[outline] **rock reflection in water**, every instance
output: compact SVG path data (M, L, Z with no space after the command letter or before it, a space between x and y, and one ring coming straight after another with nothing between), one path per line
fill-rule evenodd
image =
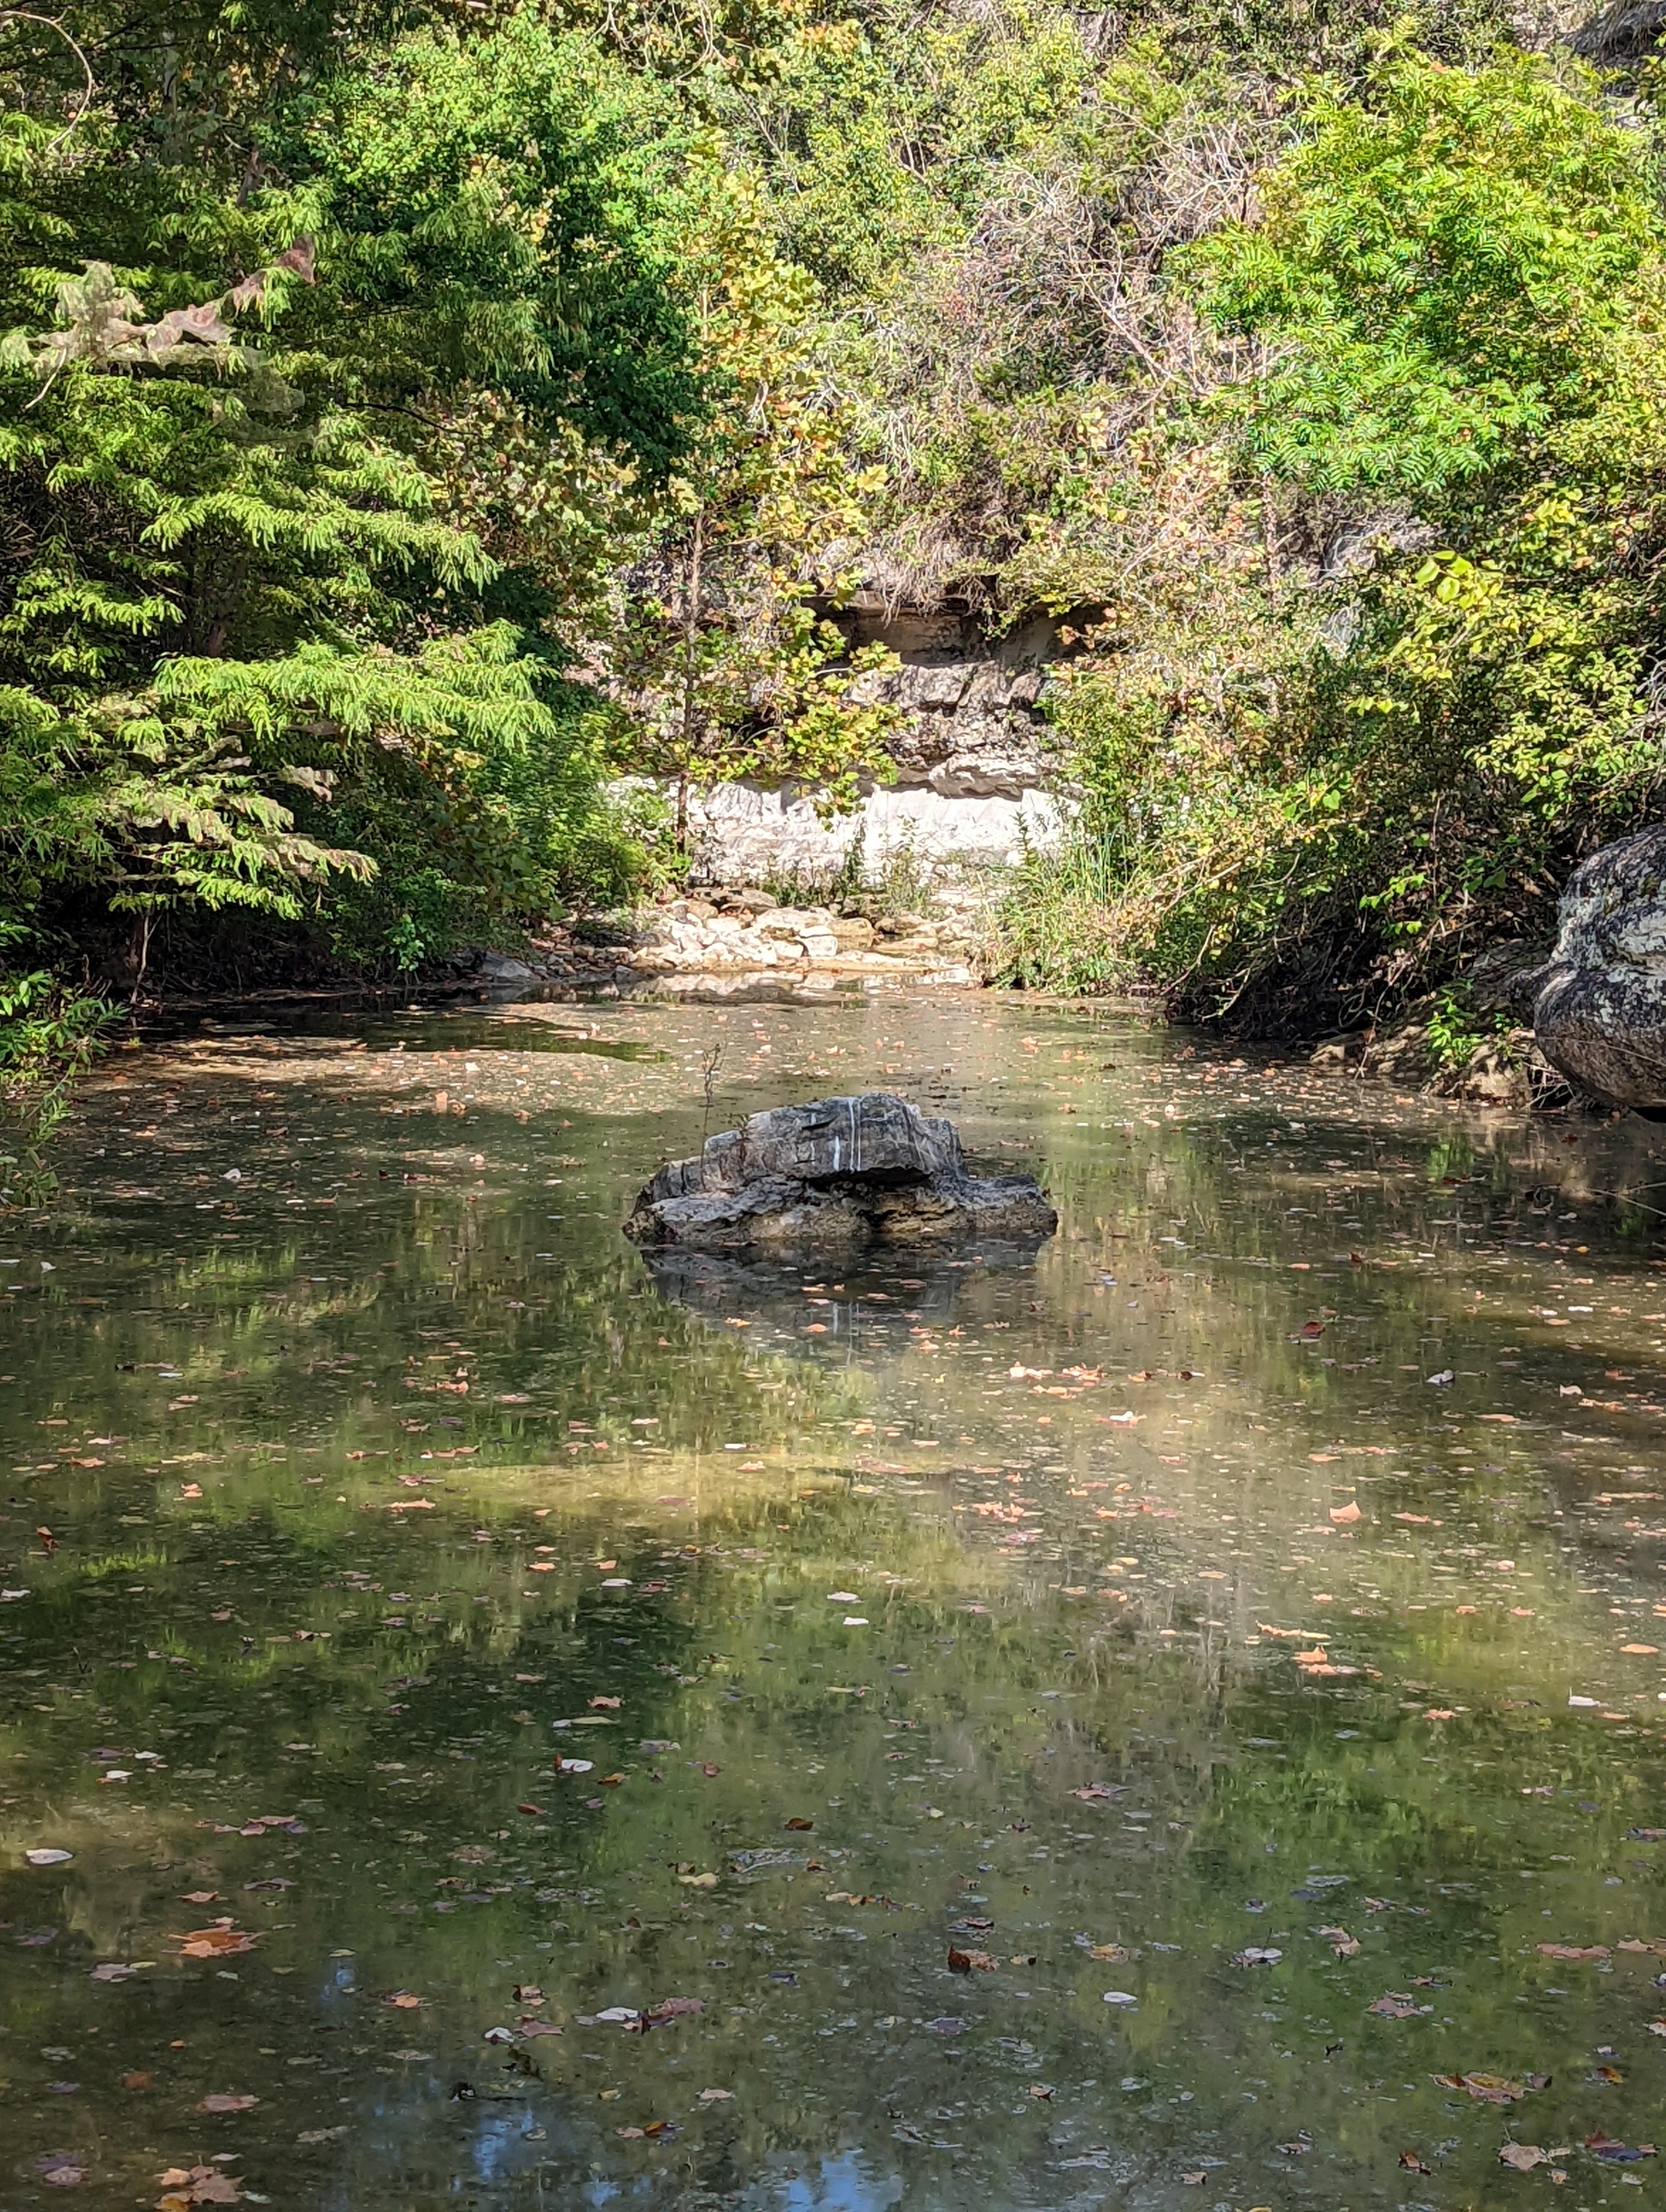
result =
M828 1347L857 1342L876 1343L952 1326L974 1284L1033 1273L1043 1237L1018 1241L982 1240L975 1255L945 1257L937 1251L898 1255L798 1253L753 1258L672 1248L643 1250L642 1261L662 1296L716 1328L732 1328L738 1320L805 1358L824 1356Z

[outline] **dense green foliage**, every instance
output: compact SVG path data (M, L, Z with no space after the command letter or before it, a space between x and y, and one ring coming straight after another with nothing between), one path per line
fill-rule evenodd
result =
M169 13L111 24L108 52L82 28L94 91L54 82L73 58L40 26L12 24L0 272L0 918L20 958L87 953L131 981L159 915L237 908L319 922L359 951L409 958L458 920L546 910L570 872L630 873L600 815L594 705L574 696L543 619L552 597L495 449L496 423L508 413L572 473L592 449L651 486L682 450L700 395L684 313L670 295L649 213L653 178L619 75L590 46L526 15L470 44L443 25L353 24L297 53L277 11L264 30L208 16L192 43Z
M1072 833L1023 872L991 948L996 973L1069 988L1146 981L1189 1010L1307 1030L1369 1013L1455 973L1490 939L1541 931L1570 862L1647 811L1657 784L1662 212L1651 79L1611 83L1486 0L1406 19L1371 4L1277 12L1150 2L1113 26L1033 0L910 12L791 5L728 15L611 6L596 23L629 63L662 80L757 181L777 245L811 279L824 419L862 476L861 516L822 533L821 574L851 567L897 599L976 608L992 633L1049 611L1069 649L1049 688ZM743 621L724 640L726 673L741 690L762 632Z
M0 18L0 972L35 1066L56 1014L131 988L153 947L276 927L386 971L582 899L620 900L673 857L687 789L740 773L807 778L842 806L885 764L894 720L833 618L858 581L904 601L975 609L993 632L1048 611L1068 646L1049 690L1072 830L1015 887L994 957L1006 975L1071 987L1148 979L1193 1009L1313 1026L1449 977L1489 937L1537 928L1568 860L1650 806L1657 775L1665 246L1649 70L1618 88L1485 0L1402 21L1371 0L1310 13L1153 0L1114 24L1039 0L945 0L924 12L814 0L326 9L315 4ZM658 830L604 795L621 768L670 779L679 803Z
M1451 968L1492 937L1537 927L1571 856L1637 818L1660 774L1650 692L1656 638L1659 376L1653 349L1662 231L1646 143L1606 115L1594 85L1513 55L1466 73L1392 51L1347 99L1322 85L1303 111L1304 136L1262 180L1256 220L1227 223L1191 250L1187 266L1203 313L1251 363L1167 430L1170 453L1219 423L1223 465L1202 619L1113 638L1071 672L1060 712L1084 763L1084 836L1055 876L1079 926L1085 905L1104 974L1142 964L1211 1011L1248 993L1252 1018L1322 1021ZM1027 902L1037 951L1055 926L1045 888L1032 881Z

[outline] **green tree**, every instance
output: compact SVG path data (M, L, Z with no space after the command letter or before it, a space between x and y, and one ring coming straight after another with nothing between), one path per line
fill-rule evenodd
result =
M1444 65L1399 39L1353 87L1310 87L1292 145L1259 182L1259 210L1219 226L1178 258L1222 349L1213 389L1170 416L1157 443L1169 472L1214 447L1226 467L1185 593L1204 620L1161 623L1115 604L1058 702L1084 778L1081 839L1061 871L1037 868L1014 913L1018 961L1062 981L1075 958L1058 918L1073 902L1101 974L1158 975L1191 1009L1309 1029L1356 1017L1452 974L1490 939L1541 928L1560 877L1582 845L1633 820L1660 777L1660 745L1646 691L1660 625L1654 348L1663 229L1644 137L1612 115L1594 78L1517 52L1468 70Z
M0 354L0 923L19 975L107 935L106 917L131 918L130 981L159 914L241 908L330 923L329 887L382 877L381 929L389 951L410 957L413 929L388 861L451 886L449 923L532 914L605 838L598 740L559 672L550 579L528 557L511 492L465 511L459 478L486 475L506 413L568 458L653 483L681 452L701 399L685 327L652 239L653 171L636 131L635 91L591 46L520 15L489 35L358 21L334 40L307 13L237 33L222 15L108 26L79 53L47 36L12 42L13 110L0 137L0 321L11 327ZM586 471L570 465L579 538L586 528ZM363 842L331 834L349 816Z
M849 593L882 473L850 468L845 404L829 386L813 341L810 280L775 248L755 182L741 173L714 167L696 169L687 183L679 282L690 305L711 409L696 446L672 474L619 592L610 653L616 686L629 713L631 763L675 784L677 842L687 845L689 791L746 776L805 781L830 811L854 805L862 777L885 778L892 771L882 741L898 717L876 694L877 680L897 664L882 647L851 650L828 611Z

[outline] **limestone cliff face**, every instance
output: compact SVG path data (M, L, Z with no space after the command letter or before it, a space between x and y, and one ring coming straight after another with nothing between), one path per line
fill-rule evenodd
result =
M713 884L762 883L795 872L812 878L836 872L856 842L866 867L876 873L903 849L926 875L941 882L1015 864L1025 852L1050 844L1061 829L1061 812L1047 789L1050 767L1047 726L1040 706L1048 663L1061 651L1057 624L1041 618L991 641L969 613L890 606L877 592L866 592L830 615L854 647L879 641L899 657L901 668L873 683L870 696L901 705L907 718L891 747L898 770L894 782L871 792L859 815L827 823L816 812L814 793L797 786L724 785L692 799L690 811L697 842L696 878Z
M907 608L890 609L874 593L862 594L836 618L854 646L879 641L898 655L903 665L893 675L875 684L873 695L903 707L909 720L891 747L901 787L927 787L945 798L1003 798L1014 800L1043 785L1047 771L1046 728L1038 708L1047 661L1059 651L1056 626L1045 619L1034 621L1000 640L989 641L969 617Z

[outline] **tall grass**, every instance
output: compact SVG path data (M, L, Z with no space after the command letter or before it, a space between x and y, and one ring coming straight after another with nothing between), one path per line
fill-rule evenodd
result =
M1055 851L1027 853L1007 892L993 909L979 957L989 981L1016 987L1079 994L1128 988L1136 979L1134 969L1116 941L1116 908L1125 889L1122 856L1077 824Z

